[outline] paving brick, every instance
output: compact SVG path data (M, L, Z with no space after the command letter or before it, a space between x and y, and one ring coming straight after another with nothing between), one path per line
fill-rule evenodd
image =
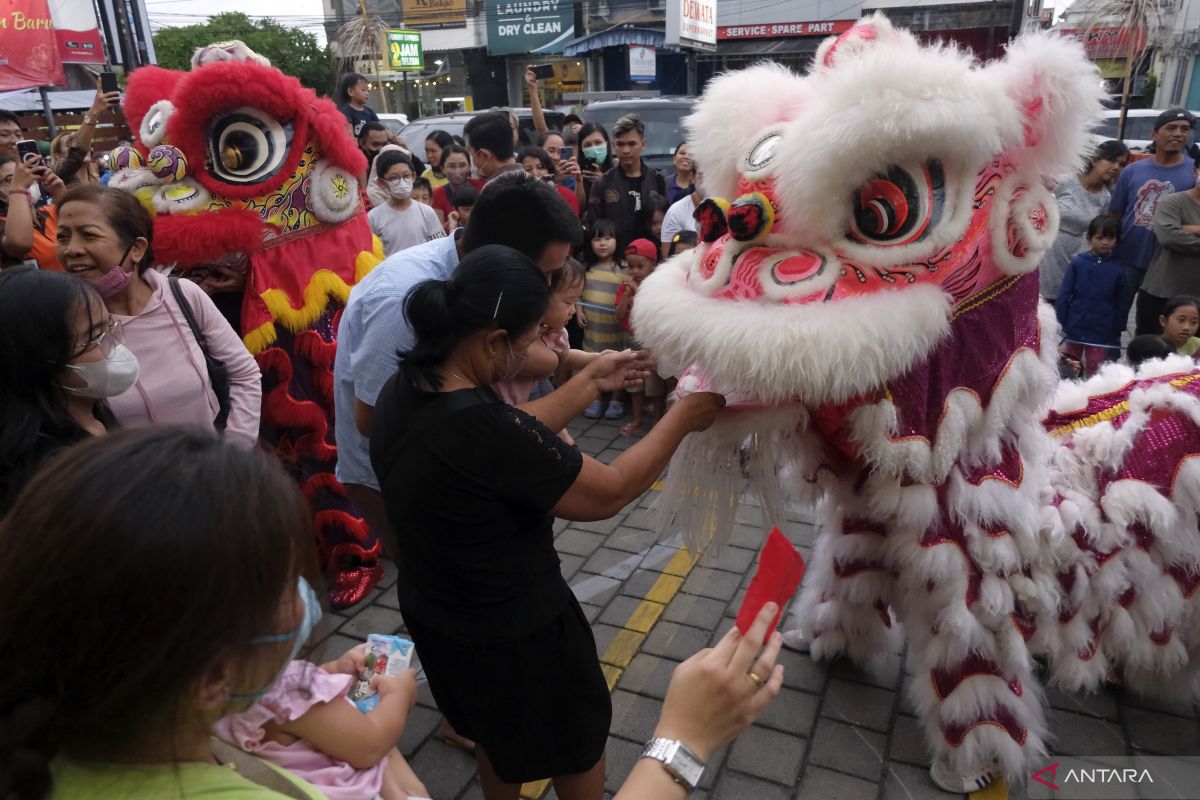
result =
M1119 728L1114 724L1088 716L1070 713L1057 709L1051 709L1048 714L1051 734L1049 746L1051 752L1060 755L1123 756L1128 753Z
M621 513L605 520L586 521L582 522L577 521L571 523L571 527L580 530L607 534L611 533L619 527L623 522L625 515Z
M1150 710L1126 707L1124 715L1130 744L1142 751L1165 755L1195 755L1200 752L1200 727L1195 720Z
M795 784L805 752L805 741L798 737L759 727L755 725L746 730L735 739L731 747L727 767L761 778L788 785Z
M648 635L642 647L642 652L679 661L685 660L708 645L708 635L704 630L660 621Z
M554 539L555 546L559 553L568 553L585 557L591 556L605 542L605 534L568 528Z
M625 627L628 620L640 604L639 599L622 595L614 598L607 606L601 614L598 621L616 627Z
M580 450L587 453L597 453L607 448L611 442L610 438L593 436L589 434L580 437L576 439L576 443Z
M960 796L944 793L932 782L927 770L903 764L890 764L884 777L882 800L944 800ZM1024 797L1023 790L1019 797ZM1015 788L1010 787L1010 793ZM1009 796L1017 797L1015 793Z
M1138 695L1131 692L1126 692L1122 699L1125 705L1195 719L1196 715L1196 707L1186 699L1178 698L1168 698Z
M878 787L875 783L817 767L811 766L806 769L797 794L801 800L875 800L878 793Z
M882 767L882 758L886 748L886 738L881 734L842 723L823 717L818 722L810 743L809 763L849 774L872 781L878 780Z
M339 634L333 634L314 648L305 658L313 663L320 664L336 660L348 650L362 643L362 640Z
M659 544L654 546L641 563L641 569L671 574L684 578L690 571L690 564L681 564L675 558L680 549L679 545L669 545Z
M757 553L751 549L728 545L717 551L715 548L705 553L700 562L701 566L733 572L743 575L751 572L756 560Z
M619 684L620 688L636 694L649 696L660 700L664 698L672 675L677 663L672 661L643 653L638 653L622 675ZM770 711L780 698L767 707Z
M756 724L795 736L809 736L816 720L819 697L814 694L783 688L778 695L761 713Z
M439 740L434 739L425 743L410 761L410 766L419 777L431 796L436 798L455 797L464 790L476 773L476 765L474 756L445 744Z
M417 705L433 709L438 709L427 680L418 680L418 686Z
M407 716L404 731L397 746L402 754L407 758L411 758L418 748L436 731L442 715L438 711L421 706L414 706Z
M595 605L588 603L581 603L581 607L589 623L595 623L602 610L602 606Z
M392 559L384 557L380 559L380 563L383 569L383 575L377 587L385 592L395 585L398 579L398 569L395 563Z
M847 659L840 659L832 665L831 673L834 677L843 679L853 682L893 690L899 685L903 672L903 655L899 653L887 653L878 669L864 669L855 665Z
M623 452L623 450L609 448L597 454L595 458L599 461L605 464L610 464L618 458Z
M571 554L559 554L560 566L560 572L565 580L570 582L574 578L585 561L584 557Z
M582 569L587 572L604 575L618 580L623 580L629 577L639 564L640 559L626 552L603 547L594 552L585 563Z
M638 744L615 737L610 736L606 748L605 781L605 789L615 793L621 786L640 757L644 744Z
M728 544L752 550L756 552L760 550L764 543L769 530L764 530L759 526L754 526L743 524L735 524L732 528Z
M715 630L722 617L726 604L721 601L710 598L680 593L669 603L663 616L663 620L692 626L708 630Z
M727 768L717 780L710 796L711 800L788 800L793 790L740 773Z
M703 567L694 567L685 581L682 589L684 593L693 594L728 601L732 599L739 589L741 576L731 573Z
M760 529L764 535L770 531L766 525L762 508L746 504L740 504L737 509L735 516L735 521L740 524L743 524ZM781 529L788 526L780 525ZM777 524L777 522L773 522L772 525Z
M339 627L346 622L345 618L335 614L329 613L323 613L321 618L311 633L307 643L308 646L315 646L331 635L336 632Z
M815 662L806 654L783 649L780 653L777 663L784 666L784 686L816 693L822 692L829 676L829 664L825 662Z
M391 588L383 590L374 602L377 605L399 611L400 609L398 596L395 588Z
M616 636L620 632L621 628L605 624L597 623L592 625L593 635L596 641L598 654L603 654Z
M1119 720L1119 695L1114 691L1103 691L1087 694L1066 692L1049 686L1045 693L1048 704L1052 707L1075 713L1079 713L1102 718L1115 722Z
M658 511L646 508L636 508L627 515L622 524L624 527L635 528L647 531L656 531L658 528Z
M932 764L926 748L924 735L916 717L905 715L898 715L889 739L890 745L888 755L890 760L897 761L921 767L927 768Z
M829 682L825 695L825 701L822 707L822 715L844 722L882 732L889 731L891 718L896 699L894 692L833 678Z
M612 695L612 720L610 731L613 735L618 736L633 742L642 744L651 737L661 712L662 703L654 699L618 689Z
M645 598L663 574L645 569L637 569L622 584L619 591L622 594L638 598Z
M642 553L649 550L657 543L658 537L654 531L649 531L622 525L609 536L604 545L610 548L626 551L628 553Z

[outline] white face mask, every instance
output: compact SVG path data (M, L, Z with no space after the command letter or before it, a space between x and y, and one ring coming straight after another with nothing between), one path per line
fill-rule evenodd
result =
M63 387L66 392L78 396L100 400L105 399L121 394L133 386L139 376L139 366L136 356L122 344L117 344L112 351L104 360L79 364L67 364L66 367L82 377L86 384L83 388Z
M390 180L387 183L389 193L395 199L401 200L408 199L411 195L414 183L413 179L409 178L407 179L399 178Z

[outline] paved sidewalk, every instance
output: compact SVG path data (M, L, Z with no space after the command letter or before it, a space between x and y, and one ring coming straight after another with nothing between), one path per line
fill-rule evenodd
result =
M816 532L810 514L796 513L789 520L763 520L761 509L743 503L730 543L715 560L706 554L698 563L678 547L656 542L652 491L608 521L556 525L556 542L564 573L591 621L601 661L613 693L613 720L607 755L607 791L614 792L628 773L654 727L673 667L729 629L755 565L756 552L770 527L777 524L808 560ZM816 665L807 657L784 650L781 660L785 667L784 690L753 726L711 760L695 797L717 800L941 800L955 797L936 790L927 776L929 762L915 717L900 687L907 666L904 652L892 653L880 674L865 674L844 663ZM1194 708L1161 705L1115 691L1088 697L1048 692L1054 751L1066 755L1200 755L1200 726ZM472 757L441 742L435 734L440 716L425 683L399 747L436 800L482 799ZM372 634L404 630L394 591L396 569L389 563L383 587L347 613L325 615L314 634L317 661L334 658ZM570 428L582 450L608 463L635 440L618 436L619 422L579 419ZM980 799L1024 798L1024 788L997 786L975 796ZM525 796L554 798L553 788L526 786Z

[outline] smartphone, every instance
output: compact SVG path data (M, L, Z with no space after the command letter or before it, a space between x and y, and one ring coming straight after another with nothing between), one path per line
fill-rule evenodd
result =
M105 94L119 91L119 88L116 74L111 71L104 71L100 73L100 80L101 92Z
M598 168L598 163L593 159L587 156L582 156L579 162L581 171L593 170Z
M530 70L538 80L551 79L555 77L554 65L548 64L542 65L534 65L529 67Z
M15 145L18 156L21 162L27 166L36 166L40 164L42 160L39 148L37 142L33 140L23 139L17 141Z
M560 148L560 160L569 160L574 156L574 151L573 147L569 146L564 146Z

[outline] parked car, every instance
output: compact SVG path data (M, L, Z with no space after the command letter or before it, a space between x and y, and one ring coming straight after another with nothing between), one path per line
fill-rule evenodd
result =
M467 121L485 111L477 110L425 117L413 121L400 130L399 135L410 147L417 148L418 153L423 154L424 142L427 136L435 130L443 130L454 136L462 136ZM520 146L536 142L537 136L534 126L531 109L514 107L513 111L517 114L521 140ZM547 109L544 113L547 124L551 129L559 127L565 114Z
M685 137L682 120L690 113L697 98L681 96L628 99L592 102L585 108L582 116L585 122L598 122L611 134L613 125L619 118L629 113L637 113L646 125L646 145L642 158L652 167L666 175L673 171L672 160L676 147Z
M407 115L396 113L386 113L384 114L378 114L379 120L387 129L390 134L397 134L410 123Z
M1151 142L1154 121L1162 113L1163 109L1128 109L1127 114L1124 141L1134 153L1145 153ZM1117 138L1120 113L1119 109L1105 111L1102 120L1094 129L1094 137L1099 141ZM1194 115L1200 117L1200 112L1192 111ZM1196 140L1195 132L1191 140Z

